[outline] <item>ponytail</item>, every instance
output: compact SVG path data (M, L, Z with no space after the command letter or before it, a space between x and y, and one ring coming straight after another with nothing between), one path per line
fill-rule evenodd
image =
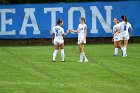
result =
M126 16L121 16L122 20L125 21L126 25L128 21L128 20Z

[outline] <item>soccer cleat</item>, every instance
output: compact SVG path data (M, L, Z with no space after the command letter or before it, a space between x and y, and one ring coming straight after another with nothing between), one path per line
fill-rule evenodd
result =
M64 62L66 61L61 61Z
M121 57L125 57L127 56L123 56Z
M55 62L53 59L52 62Z
M83 61L86 62L88 62L88 60Z
M82 60L77 61L80 62L82 62Z
M127 57L127 53L125 56Z
M115 53L113 56L117 56Z
M121 57L127 57L127 54L126 54Z

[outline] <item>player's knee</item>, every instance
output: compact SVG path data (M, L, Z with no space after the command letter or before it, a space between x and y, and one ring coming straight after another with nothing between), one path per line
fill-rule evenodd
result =
M121 46L118 46L119 49L121 49Z

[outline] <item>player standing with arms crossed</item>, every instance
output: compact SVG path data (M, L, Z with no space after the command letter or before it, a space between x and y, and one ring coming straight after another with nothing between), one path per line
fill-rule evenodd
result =
M79 47L80 55L80 60L77 62L83 62L84 59L84 62L88 62L88 61L84 52L84 44L86 44L86 39L87 29L87 25L85 23L85 18L83 17L82 16L79 20L80 24L78 25L78 29L76 30L68 30L75 33L78 33L78 43L77 43Z
M119 23L121 36L121 40L123 41L123 48L122 46L123 53L123 57L126 57L127 56L127 52L126 52L129 38L130 37L132 36L132 33L133 29L131 25L128 21L127 17L125 16L121 16L122 22ZM128 30L129 30L130 27L130 36L129 34Z
M64 57L65 59L64 48L64 42L63 37L67 35L69 32L68 30L67 33L64 33L64 29L62 28L63 22L63 20L62 19L58 19L57 24L57 26L53 27L52 32L52 43L54 44L55 48L54 52L53 53L53 57L52 62L55 62L55 60L57 53L59 49L60 46L61 52L62 62L65 62Z

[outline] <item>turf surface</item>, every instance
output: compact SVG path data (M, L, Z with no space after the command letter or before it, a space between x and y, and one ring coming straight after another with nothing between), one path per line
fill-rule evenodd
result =
M121 53L119 51L119 56L113 57L113 45L85 45L85 51L89 61L88 63L78 63L79 57L79 51L77 45L66 45L65 48L66 62L64 63L61 62L60 51L57 55L56 63L52 63L51 61L54 48L53 46L10 46L12 47L4 46L0 46L0 93L140 93L140 49L139 44L130 44L128 47L128 57L124 58L121 57Z

